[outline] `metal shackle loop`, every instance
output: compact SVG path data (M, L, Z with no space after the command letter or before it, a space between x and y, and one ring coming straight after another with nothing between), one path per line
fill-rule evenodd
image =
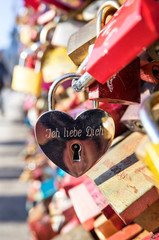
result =
M39 42L35 42L37 43L32 44L30 48L28 48L21 52L19 60L19 64L20 66L24 66L25 64L26 58L30 55L37 51L41 46L42 44Z
M145 129L148 134L148 135L153 143L158 144L159 142L159 127L156 122L153 114L152 109L158 102L159 104L159 92L155 92L144 101L141 106L140 111L140 117L143 125Z
M47 42L47 39L49 32L50 31L55 28L57 24L54 22L49 22L49 23L45 25L42 29L40 33L40 37L38 38L40 38L40 42L43 44L47 44L48 40Z
M103 21L103 19L105 20L106 18L107 15L108 17L110 9L113 9L118 10L120 8L120 4L116 1L113 1L109 0L111 1L106 1L100 8L98 11L97 16L97 37L98 37L100 32L104 26L105 25L105 21ZM107 11L103 11L107 8L108 8Z
M100 8L97 14L97 22L96 26L97 36L98 37L101 30L103 28L104 24L102 24L103 20L103 14L105 17L107 13L109 16L109 10L112 9L118 10L120 8L120 4L116 1L113 1L109 0L103 4ZM77 81L73 79L72 84L72 88L75 90L73 91L79 92L83 90L94 82L96 80L87 72L86 72L80 77L81 78ZM87 64L88 60L88 55L81 64L78 69L77 73L81 73L83 69ZM109 7L110 8L106 11L104 11L104 10Z
M49 111L54 110L55 110L55 103L54 99L56 90L58 86L64 82L72 79L73 78L78 80L78 79L82 76L75 73L68 73L66 74L65 74L61 76L54 81L50 87L48 95L48 105Z

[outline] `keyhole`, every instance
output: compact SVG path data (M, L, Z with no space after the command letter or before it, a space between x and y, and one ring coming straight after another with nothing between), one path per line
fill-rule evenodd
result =
M73 152L73 161L76 161L74 162L79 161L81 160L81 145L76 143L72 145L71 148Z

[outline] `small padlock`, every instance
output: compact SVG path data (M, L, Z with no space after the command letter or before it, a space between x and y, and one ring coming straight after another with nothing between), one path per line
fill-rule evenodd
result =
M80 28L80 30L73 34L71 36L68 42L67 49L67 51L68 55L77 66L79 66L86 57L88 54L88 49L91 44L94 44L97 36L97 26L96 28L97 23L97 19L96 18L94 19ZM113 12L114 13L116 9L120 7L119 3L118 3L115 1L109 1L104 4L108 6L107 7L108 15Z
M89 99L92 100L96 100L104 102L116 103L129 104L135 104L140 102L140 63L139 58L137 58L125 68L118 73L112 78L104 84L102 84L98 82L94 80L90 81L91 79L87 74L84 73L81 78L77 81L72 84L74 91L78 91L85 86L87 86L91 84L89 87ZM117 10L118 6L117 4L112 2L108 2L104 3L99 12L97 20L97 36L98 36L105 21L109 17ZM85 78L86 74L88 77L89 78ZM87 60L88 62L89 60L89 55ZM95 81L93 84L92 85L92 81Z
M48 51L45 51L42 61L42 71L44 82L48 83L52 82L57 78L63 74L70 72L74 72L77 70L77 66L73 63L67 55L67 52L65 47L56 47L54 48L48 49Z
M106 0L96 0L94 1L87 6L82 13L83 17L85 21L90 21L96 18L97 12L100 7L105 1Z
M67 55L66 48L64 47L55 47L52 43L52 39L54 35L55 27L56 29L57 23L55 22L49 22L49 23L45 25L42 29L40 33L40 43L47 47L46 48L42 59L41 68L42 73L44 82L47 83L51 83L57 78L65 73L72 72L76 71L77 67L76 66L70 59Z
M128 128L132 131L137 131L145 133L145 130L143 126L139 116L139 112L142 102L156 90L157 86L156 84L145 82L141 88L141 103L139 104L132 105L128 106L127 110L126 110L121 119L121 122Z
M19 61L19 65L15 66L13 71L13 75L11 87L14 90L31 94L38 96L39 94L40 96L41 90L42 77L41 72L41 58L43 53L40 50L37 54L38 59L37 60L35 65L35 69L32 69L25 66L26 59L28 55L32 54L38 49L41 44L39 43L35 43L30 48L26 50L21 52Z
M53 37L51 41L51 44L55 46L58 46L67 47L68 41L71 35L77 31L82 27L84 23L80 21L74 20L66 20L68 21L64 21L57 24Z
M140 63L139 58L136 58L135 60L128 65L113 77L106 82L105 84L102 84L96 81L92 84L89 87L88 99L93 100L95 99L102 102L114 103L118 103L128 105L135 104L135 105L140 102L140 81Z
M159 100L159 92L155 92L146 99L142 104L140 111L140 117L143 125L150 139L150 140L146 142L145 146L145 150L144 161L150 170L154 177L156 181L157 185L159 185L159 112L158 108ZM157 108L157 113L158 111L157 118L155 115L153 111L154 108L154 111L156 106Z
M159 2L154 0L139 0L135 1L126 1L114 15L111 19L105 26L100 33L96 41L92 52L89 58L86 68L86 72L83 78L90 78L90 81L92 81L91 76L99 82L103 84L105 83L118 72L126 66L138 56L147 48L157 40L159 35L159 17L158 13L159 7Z
M113 13L118 9L120 5L115 1L107 1L109 2L105 2L101 7L98 13L97 19L96 22L96 36L98 37L99 34L102 28L106 21L107 22L111 18ZM82 90L86 87L87 87L92 84L95 80L91 75L86 72L86 73L84 73L78 81L74 82L73 82L72 86L74 90L78 92ZM86 71L86 67L94 45L92 43L88 48L88 54L86 58L85 58L81 64L82 66L84 62L84 65L85 71ZM95 90L94 88L93 91ZM98 93L98 90L97 91ZM109 90L108 91L109 93ZM97 96L96 97L97 99Z
M74 119L70 116L63 112L55 110L55 103L53 102L53 98L56 90L59 84L71 78L77 79L81 76L73 73L71 74L66 74L57 79L54 82L50 88L48 96L49 111L41 115L36 124L35 132L37 141L42 150L48 158L64 171L75 177L78 177L82 175L96 163L108 149L110 147L115 131L114 126L114 122L110 115L106 112L100 109L93 109L85 111L79 115Z
M93 20L86 24L78 30L78 31L71 35L68 41L67 48L67 54L76 65L79 66L86 57L88 54L88 49L91 44L95 44L94 43L96 39L96 19Z

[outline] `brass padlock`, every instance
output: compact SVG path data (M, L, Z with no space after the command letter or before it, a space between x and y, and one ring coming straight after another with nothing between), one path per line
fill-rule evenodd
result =
M105 24L106 23L107 23L115 12L119 9L120 5L115 1L107 1L101 6L97 14L96 27L96 36L97 38L100 33L100 32ZM87 72L85 72L77 82L73 81L72 86L74 90L74 91L79 92L81 91L92 84L96 80ZM84 68L87 64L89 59L89 56L93 48L91 48L95 45L91 44L88 48L87 55L81 63L82 66L84 62ZM97 89L98 94L99 93L99 89ZM111 92L110 89L109 91ZM94 93L94 90L93 91Z
M43 46L45 46L45 51L43 55L41 65L41 69L43 77L44 82L46 83L50 83L54 81L57 78L65 73L71 72L75 72L77 69L76 65L73 63L67 55L67 52L65 47L55 47L52 43L52 39L54 35L54 31L58 23L50 22L43 27L40 33L40 41Z
M91 44L95 43L96 37L97 37L96 26L98 23L96 17L95 19L91 21L82 27L81 26L80 30L73 34L71 36L68 42L67 49L67 54L76 65L79 66L86 57L88 54L88 49ZM100 8L100 12L104 10L101 8L105 8L103 16L105 15L104 19L103 17L102 19L103 24L104 23L108 21L107 16L108 18L108 15L112 16L120 5L117 1L108 1Z
M42 76L41 71L41 58L43 53L40 50L37 54L37 60L35 65L35 69L29 68L25 66L25 63L28 56L33 54L41 45L40 43L35 43L29 48L21 52L19 61L19 65L14 66L12 81L11 87L13 90L27 93L32 94L38 96L40 95L41 91Z

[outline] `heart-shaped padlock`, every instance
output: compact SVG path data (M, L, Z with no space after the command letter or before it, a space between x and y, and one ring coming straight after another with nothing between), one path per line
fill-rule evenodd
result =
M48 158L60 168L74 177L78 177L82 175L92 167L110 147L114 134L115 129L114 126L114 122L111 116L106 112L100 109L91 109L83 112L74 119L70 116L63 112L56 110L51 110L55 108L55 104L53 100L55 92L59 84L67 80L72 79L79 79L80 76L74 73L70 73L62 76L55 80L51 86L49 92L48 97L49 111L41 115L37 121L35 130L36 134L36 138L39 145L42 150Z

